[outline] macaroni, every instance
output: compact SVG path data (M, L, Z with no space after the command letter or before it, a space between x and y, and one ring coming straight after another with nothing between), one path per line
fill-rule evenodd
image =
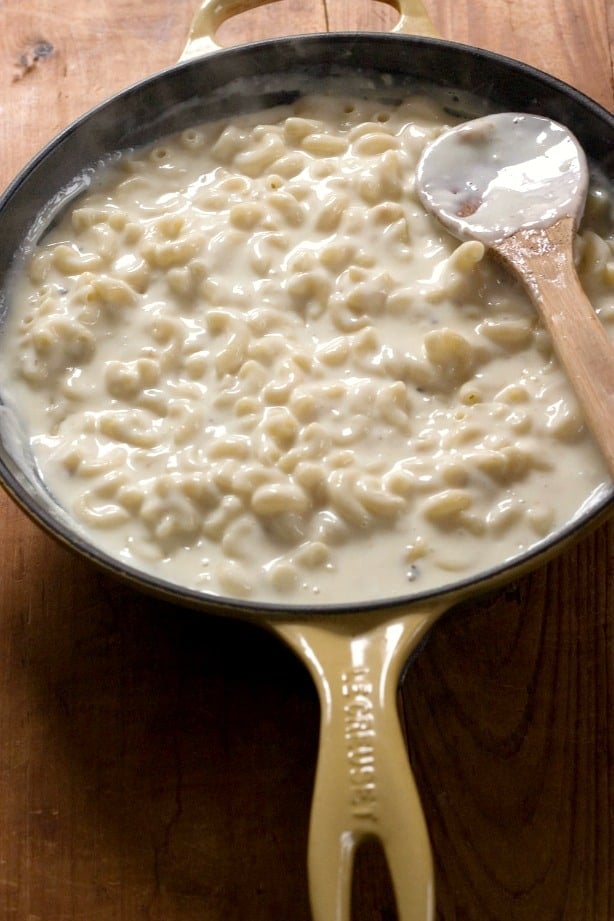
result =
M544 333L524 294L488 257L481 242L457 243L421 208L413 189L413 172L422 148L451 121L435 101L419 94L395 104L365 99L307 96L292 105L189 129L146 150L127 153L100 173L93 187L35 247L15 282L9 328L3 344L6 391L24 418L44 480L102 549L160 577L208 592L295 603L354 601L430 588L513 558L565 522L608 477ZM593 191L576 249L581 277L603 321L614 327L614 244L601 191Z

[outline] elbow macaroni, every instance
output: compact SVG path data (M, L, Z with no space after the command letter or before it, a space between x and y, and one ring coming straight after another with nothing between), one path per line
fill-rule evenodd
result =
M422 147L451 121L436 102L422 95L387 105L375 100L313 96L284 107L191 128L150 148L125 154L36 247L15 284L10 325L3 347L8 379L3 383L23 415L44 477L58 498L105 550L158 575L203 591L269 600L345 602L427 589L514 557L567 519L607 477L547 340L524 294L487 258L482 243L457 243L420 207L413 190L413 172ZM589 198L587 225L577 239L577 259L583 281L604 321L614 327L614 243L601 190Z

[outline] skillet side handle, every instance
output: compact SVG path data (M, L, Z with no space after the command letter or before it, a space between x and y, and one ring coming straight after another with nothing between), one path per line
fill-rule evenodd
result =
M389 5L400 12L400 17L395 26L391 29L391 33L399 33L430 38L439 38L440 36L421 0L383 0Z
M273 2L275 0L202 0L193 19L187 42L180 57L182 62L217 51L223 48L216 40L216 32L226 20L254 8ZM431 37L439 37L421 0L383 0L389 5L398 11L401 16L391 31L395 33L401 33Z
M309 668L318 690L321 706L320 742L309 833L308 860L310 897L314 921L350 921L354 854L361 841L378 839L385 853L395 893L399 921L433 921L434 897L432 857L426 824L409 762L397 710L397 693L401 673L411 651L415 649L441 611L431 609L425 612L405 612L394 618L370 615L358 630L355 614L345 619L310 618L302 622L272 623L273 629L289 644Z

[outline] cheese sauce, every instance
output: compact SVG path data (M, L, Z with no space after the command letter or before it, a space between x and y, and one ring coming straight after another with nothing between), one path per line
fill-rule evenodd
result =
M566 522L609 480L549 342L522 290L487 258L482 242L458 243L426 212L415 190L415 169L424 147L455 121L429 96L415 95L398 102L311 95L285 107L195 127L108 165L33 250L14 281L8 327L1 346L2 390L28 432L43 479L90 540L110 554L170 582L217 594L295 604L350 602L426 590L479 572L522 553ZM589 194L587 217L577 242L578 271L607 328L614 326L614 257L608 198L597 188Z

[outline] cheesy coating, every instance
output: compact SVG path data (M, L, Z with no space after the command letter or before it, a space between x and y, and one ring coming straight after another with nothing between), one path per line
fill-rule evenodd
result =
M288 106L194 127L104 167L94 183L32 251L14 285L9 329L3 343L4 391L20 410L45 482L94 543L130 564L190 588L233 597L293 603L349 602L409 594L465 577L520 554L569 519L608 477L548 340L523 291L493 263L480 242L456 242L424 211L414 191L414 169L425 144L454 122L433 99L417 94L398 102L309 95ZM614 243L603 217L604 194L594 190L576 247L580 277L606 326L614 328Z

